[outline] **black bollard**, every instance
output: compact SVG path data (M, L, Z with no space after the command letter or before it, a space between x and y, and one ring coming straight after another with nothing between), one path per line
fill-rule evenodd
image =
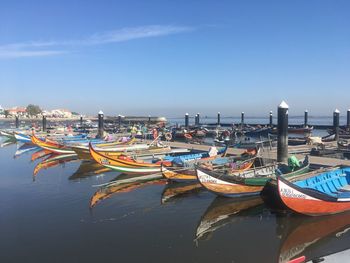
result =
M185 115L185 128L188 128L189 126L189 115L187 112Z
M80 115L80 129L84 128L83 127L83 117L84 116Z
M43 116L42 123L42 128L43 132L46 132L47 130L47 123L46 116Z
M15 125L18 130L19 127L19 117L20 116L16 115L15 120Z
M219 111L217 114L217 125L220 126L221 122L221 115Z
M272 127L273 125L273 115L272 111L270 111L269 118L269 126Z
M199 127L200 123L200 113L197 113L197 124Z
M99 138L103 138L104 130L104 115L102 111L100 110L98 114L98 136Z
M283 102L278 106L278 121L277 125L278 129L278 135L277 154L277 161L280 162L287 162L288 158L288 108L289 108L285 101L281 101Z
M118 125L120 129L121 126L121 116L119 113L118 118Z
M152 124L151 123L151 115L148 115L148 125Z
M339 121L340 111L337 109L336 109L333 114L333 126L335 134L335 140L338 141L339 139Z
M195 126L199 125L198 124L197 122L198 120L198 115L196 113L195 118Z
M308 110L305 110L304 115L304 127L308 127Z
M347 127L350 128L350 109L348 109L347 112Z
M244 112L242 112L241 115L241 124L243 127L244 123Z

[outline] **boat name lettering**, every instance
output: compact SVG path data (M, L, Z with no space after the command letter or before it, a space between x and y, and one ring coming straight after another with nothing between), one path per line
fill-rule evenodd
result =
M299 193L294 192L292 189L286 188L280 188L282 196L294 198L306 199L306 195Z

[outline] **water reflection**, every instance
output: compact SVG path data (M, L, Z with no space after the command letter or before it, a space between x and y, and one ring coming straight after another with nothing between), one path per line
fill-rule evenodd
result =
M14 155L14 158L16 158L24 154L24 153L28 153L34 151L39 151L40 149L40 148L31 144L23 143L25 144L23 144L17 148L17 149Z
M90 203L90 208L94 207L101 201L109 198L118 193L126 193L146 186L155 185L162 185L166 184L166 180L161 177L163 176L159 174L143 175L135 174L137 175L127 174L120 174L112 181L102 186L99 190L95 192L91 198Z
M201 192L206 190L201 186L201 184L197 182L181 183L172 182L168 182L164 188L164 189L161 196L161 204L164 204L178 200L179 198L183 198L187 197L191 195L196 195Z
M66 163L75 161L79 161L79 160L76 155L77 154L63 154L59 155L55 154L50 154L48 157L38 163L35 167L33 173L33 179L34 181L37 175L42 169L46 169L56 167L60 165L64 165Z
M111 169L105 167L93 161L88 161L82 160L84 161L81 161L80 165L76 171L69 177L69 180L74 180L81 179L92 176L103 174L111 171Z
M309 261L319 259L327 255L330 255L350 248L350 233L347 231L350 230L350 212L336 215L323 217L309 217L292 214L291 216L277 217L277 227L278 233L281 237L279 256L279 262L288 262L293 259L303 256Z
M250 216L260 214L263 208L263 200L259 197L246 198L244 199L234 198L216 197L210 205L202 216L199 222L196 230L195 239L196 242L203 240L209 240L214 232L228 224L232 223L237 220L241 219L240 214L241 213L245 212L244 216ZM249 209L251 208L255 208L259 205L258 209Z

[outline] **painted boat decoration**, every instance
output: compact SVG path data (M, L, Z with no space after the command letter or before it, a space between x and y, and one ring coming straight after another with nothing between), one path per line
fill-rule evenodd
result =
M209 235L210 235L217 230L232 222L235 216L236 215L248 209L259 206L263 204L263 200L258 196L254 196L256 197L233 199L229 199L221 197L216 197L210 205L202 216L198 224L196 231L195 237L195 241L204 240L208 239Z
M125 177L118 176L116 180L102 186L99 190L95 192L91 198L90 203L90 208L94 207L103 200L107 199L118 193L126 193L146 186L155 185L163 185L167 182L158 174L150 174L152 175L132 176L128 175L125 179Z
M283 203L292 210L299 213L312 216L318 216L338 213L350 210L350 167L336 167L328 170L320 169L305 175L304 179L293 182L289 181L282 176L278 176L278 193Z
M162 193L161 198L161 204L165 204L170 202L171 201L178 200L179 198L183 198L188 196L197 194L206 190L201 186L202 185L198 182L174 183L170 182L171 183L167 183Z
M273 164L255 168L241 172L235 173L236 172L226 174L222 172L218 172L214 170L209 170L199 166L196 169L197 178L202 185L208 190L218 195L229 197L242 197L246 196L259 195L268 181L272 179L275 179L277 174L284 174L284 176L291 177L308 172L309 170L309 162L307 156L296 170L292 170L287 164Z

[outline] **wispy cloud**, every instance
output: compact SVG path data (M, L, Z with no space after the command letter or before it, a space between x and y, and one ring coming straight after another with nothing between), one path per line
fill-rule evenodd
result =
M70 48L82 46L90 46L108 44L127 41L144 38L158 37L187 32L195 30L194 27L166 25L150 25L152 26L133 27L125 28L101 33L97 33L85 38L73 40L55 41L36 41L15 43L0 45L0 58L12 58L31 57L50 56L68 53Z

